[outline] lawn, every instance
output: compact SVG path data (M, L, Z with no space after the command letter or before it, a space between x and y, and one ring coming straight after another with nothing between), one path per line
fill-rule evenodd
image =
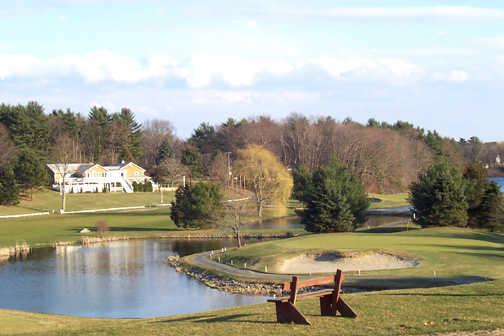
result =
M74 214L60 215L56 214L45 216L0 219L0 247L12 246L18 243L25 242L32 246L39 245L45 245L63 241L76 242L83 236L78 232L84 228L94 229L97 222L105 221L111 229L106 235L112 236L145 237L156 237L177 234L178 229L170 218L170 209L165 207L125 211L127 210L98 213ZM90 209L149 204L149 200L157 201L160 193L135 193L131 194L117 193L109 193L105 194L69 194L68 204L70 209ZM55 192L46 190L35 194L33 201L24 201L20 206L30 205L32 209L43 209L53 202L57 202L53 196L60 196ZM207 230L193 231L192 236L211 234L215 235L234 223L232 216L226 216L216 223L214 227ZM253 233L275 234L303 230L279 229L263 229L259 228ZM241 219L243 223L251 223L256 222L255 212L243 215ZM264 216L265 220L279 216L274 209L265 209ZM243 195L229 192L224 196L228 199L243 197ZM288 209L287 214L292 215L296 204L291 202ZM165 193L165 201L173 199L173 193ZM6 207L10 210L15 208L19 211L20 207ZM250 230L243 229L244 234ZM121 204L122 199L127 204ZM78 200L79 207L76 206Z
M453 276L470 275L488 277L495 280L456 286L419 289L408 289L363 293L345 294L346 300L359 314L357 320L319 316L318 300L300 301L299 306L313 324L309 326L280 325L275 323L274 305L263 304L206 312L198 314L146 319L88 319L0 310L0 334L49 335L240 335L410 335L423 335L438 332L492 329L504 328L504 261L504 235L462 229L444 228L395 233L320 234L251 245L233 253L244 258L265 258L285 252L289 253L310 250L359 249L377 249L414 255L422 260L423 264L416 269L386 271L395 275L427 275L435 268L441 273L437 276Z
M170 210L166 208L160 208L152 210L110 212L104 213L57 215L43 216L23 218L7 219L0 219L0 247L12 246L19 242L26 242L32 246L39 244L43 245L61 241L78 241L82 235L78 232L83 228L93 229L98 221L105 221L110 228L109 235L120 236L154 236L162 234L169 230L175 230L176 227L169 217Z
M150 205L160 203L160 192L148 192L146 193L68 193L66 201L67 203L66 210L71 211L107 208ZM12 206L0 206L0 215L18 214L27 213L52 211L60 208L61 201L61 197L59 193L55 191L46 189L42 189L34 192L32 200L29 196L25 196L18 205ZM164 202L167 203L173 199L174 192L164 192Z
M265 242L248 246L241 249L227 252L224 261L234 260L234 265L246 263L248 268L259 270L263 270L265 265L272 269L285 258L308 252L355 251L382 251L404 256L420 259L420 265L415 267L394 270L366 271L365 276L407 276L432 277L435 271L436 277L458 277L477 276L504 279L504 235L459 228L432 228L426 229L405 231L393 233L334 233L302 236L289 239Z
M408 193L386 194L374 194L370 193L367 197L371 200L370 208L386 208L406 206L409 205L408 198Z

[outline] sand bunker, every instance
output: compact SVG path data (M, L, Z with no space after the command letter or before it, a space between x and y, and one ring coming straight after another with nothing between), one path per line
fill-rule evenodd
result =
M376 270L395 269L418 266L419 261L414 259L409 259L384 253L348 254L325 253L323 254L310 254L297 256L286 260L277 267L277 272L281 273L296 274L323 273L335 272L338 268L344 271L357 271Z

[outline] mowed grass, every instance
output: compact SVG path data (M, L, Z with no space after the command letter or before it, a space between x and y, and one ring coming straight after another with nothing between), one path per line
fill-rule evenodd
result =
M433 228L390 233L336 233L309 235L287 239L254 244L238 250L232 250L226 253L224 260L234 260L234 265L246 262L249 269L263 270L266 264L270 270L286 258L309 252L340 251L381 251L420 260L420 266L395 270L367 271L362 275L371 276L398 276L433 277L449 277L474 276L504 279L504 235L495 233L459 228Z
M408 193L386 194L375 194L369 193L368 197L371 201L370 208L386 208L406 206L409 205L408 198Z
M55 242L68 241L72 242L77 241L83 236L78 232L84 228L94 230L97 222L104 221L108 224L110 230L106 235L117 236L132 236L153 237L161 235L167 231L170 231L178 229L170 218L170 210L166 208L153 209L142 210L83 214L55 215L32 217L9 219L0 219L0 247L12 246L18 243L25 242L32 246L50 244Z
M419 275L430 272L432 267L447 272L439 276L471 275L494 278L494 280L465 285L422 289L407 289L365 293L345 294L346 301L358 312L358 319L347 319L339 317L320 317L318 300L301 301L297 304L311 322L313 326L300 326L275 324L274 304L263 304L206 312L198 314L135 320L89 319L0 310L0 334L9 335L181 335L239 335L243 336L265 335L422 335L439 332L456 331L489 330L504 328L504 237L500 234L493 234L462 229L443 228L391 234L332 234L314 235L248 246L234 253L247 257L256 256L262 257L283 252L329 249L379 249L418 256L424 264L415 269L389 271L390 273Z
M118 192L116 193L67 193L66 198L66 211L73 211L121 207L140 206L156 204L160 204L160 192L155 192L123 193ZM18 205L12 206L0 206L0 215L20 214L27 213L52 211L60 209L61 203L61 197L59 193L55 191L46 189L40 189L33 193L33 197L24 196ZM164 192L163 199L163 203L168 203L174 198L174 192Z

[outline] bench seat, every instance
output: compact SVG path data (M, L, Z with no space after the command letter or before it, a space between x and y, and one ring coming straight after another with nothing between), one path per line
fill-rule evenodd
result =
M324 289L322 290L314 291L301 294L298 294L296 298L299 300L307 299L315 297L319 297L328 295L332 295L334 291L334 289ZM289 301L290 296L281 296L283 297L279 297L268 299L267 302L284 302Z

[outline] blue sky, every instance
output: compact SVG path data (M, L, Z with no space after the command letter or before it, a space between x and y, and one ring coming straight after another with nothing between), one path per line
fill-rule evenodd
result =
M102 105L114 111L124 106L130 106L140 120L163 118L172 121L179 135L185 137L202 121L217 123L231 117L239 118L264 114L279 119L294 111L310 116L331 115L340 120L348 116L362 122L372 117L385 121L406 120L453 137L478 136L487 141L504 140L504 114L502 94L504 87L504 3L500 1L334 1L233 1L229 0L201 1L122 1L74 0L55 0L37 1L19 0L0 2L0 101L14 104L36 99L48 109L67 107L86 114L92 105Z

